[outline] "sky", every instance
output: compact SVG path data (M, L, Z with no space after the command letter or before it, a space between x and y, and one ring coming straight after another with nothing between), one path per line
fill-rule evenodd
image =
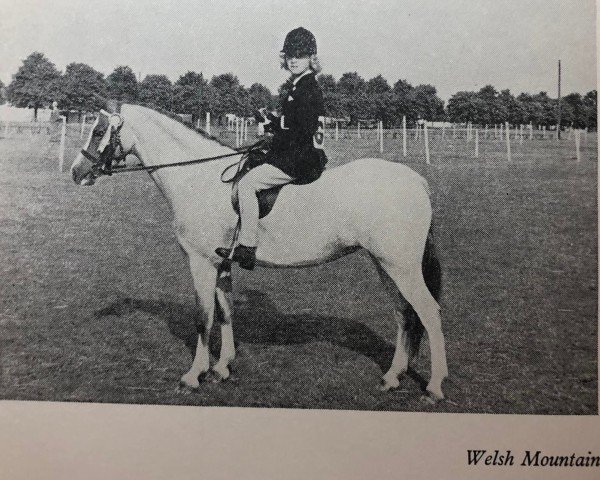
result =
M84 62L107 75L118 65L129 65L137 75L165 74L173 81L189 70L202 72L206 78L226 72L233 72L246 87L258 81L274 91L288 76L279 66L279 54L286 32L303 25L315 34L323 70L338 79L343 73L357 71L365 80L380 74L392 85L400 78L414 84L431 83L444 101L460 90L476 90L488 84L514 93L547 91L552 97L557 95L557 60L562 62L562 93L586 92L596 88L596 10L594 0L326 0L191 1L121 0L94 1L72 0L0 0L0 78L6 86L25 58L34 51L41 51L62 71L70 62Z

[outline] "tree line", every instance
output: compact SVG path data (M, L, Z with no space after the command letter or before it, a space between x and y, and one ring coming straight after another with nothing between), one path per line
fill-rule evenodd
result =
M82 113L96 111L103 107L103 97L133 103L141 103L178 113L191 114L194 121L207 112L219 120L227 113L249 117L260 107L277 108L289 88L289 82L284 83L275 95L264 85L255 83L246 89L232 73L216 75L207 81L201 73L189 71L172 83L166 75L147 75L140 81L129 66L118 66L107 77L85 63L70 63L62 74L55 65L40 52L34 52L26 58L8 86L0 85L0 103L7 101L16 106L33 108L37 119L37 109L46 107L57 101L60 109ZM535 94L523 93L515 96L508 90L498 91L490 84L477 91L461 91L453 95L445 106L433 85L425 84L414 86L402 79L391 85L380 75L366 81L356 72L343 73L339 80L328 74L321 74L317 78L323 92L326 114L331 117L346 119L349 125L356 125L359 120L372 119L382 120L386 127L400 126L405 115L409 126L419 119L488 125L508 122L513 124L556 125L558 116L558 100L543 92ZM568 127L597 129L597 92L593 90L583 95L574 92L561 99L561 126Z

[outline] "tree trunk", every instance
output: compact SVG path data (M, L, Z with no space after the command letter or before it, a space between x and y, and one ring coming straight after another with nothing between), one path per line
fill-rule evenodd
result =
M38 107L36 106L34 106L34 122L37 122L37 117Z

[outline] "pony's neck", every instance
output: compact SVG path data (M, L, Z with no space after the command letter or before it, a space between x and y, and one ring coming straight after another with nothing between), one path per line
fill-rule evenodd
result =
M204 136L183 124L149 108L133 105L123 105L122 112L126 123L131 129L136 150L143 164L147 166L156 166L168 163L186 161L215 156L234 152L234 150L210 138ZM213 182L218 181L220 170L236 159L226 158L221 160L217 160L190 166L159 169L152 176L165 196L173 203L186 192L187 187L192 183L200 187L205 182Z

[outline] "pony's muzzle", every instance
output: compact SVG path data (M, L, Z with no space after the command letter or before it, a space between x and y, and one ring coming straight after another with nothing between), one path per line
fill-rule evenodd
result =
M74 182L79 185L85 186L89 186L95 184L95 178L93 174L93 166L92 162L87 159L80 153L78 155L71 168L71 175Z

